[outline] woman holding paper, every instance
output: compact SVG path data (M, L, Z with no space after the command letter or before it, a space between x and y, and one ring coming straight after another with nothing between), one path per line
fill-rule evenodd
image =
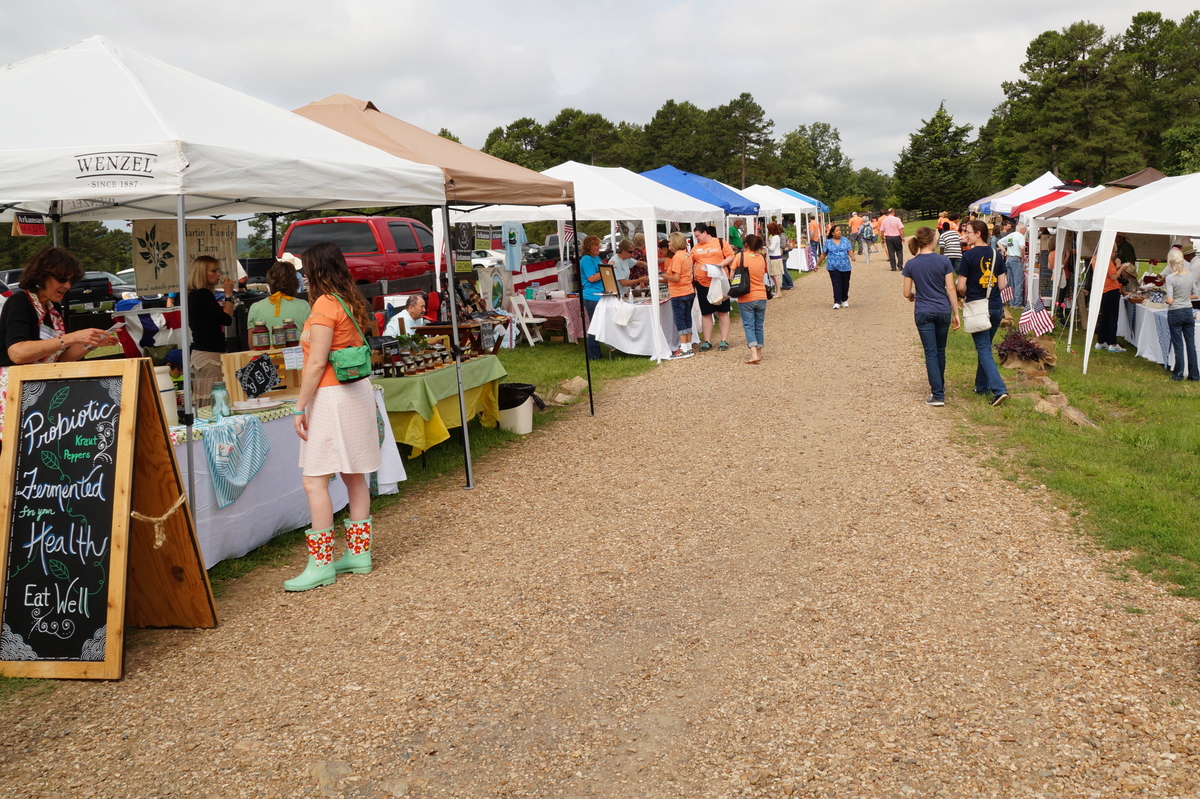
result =
M5 344L0 350L0 433L3 427L8 378L8 367L27 364L78 361L95 347L116 342L110 332L97 328L89 328L67 333L63 315L63 301L70 286L82 278L84 271L79 261L63 247L46 247L35 254L25 267L18 284L21 291L15 292L4 304L0 317L0 326Z

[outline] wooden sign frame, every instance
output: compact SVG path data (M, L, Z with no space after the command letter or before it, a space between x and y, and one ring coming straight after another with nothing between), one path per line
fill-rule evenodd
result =
M9 541L13 517L25 503L15 495L18 450L21 440L22 393L26 381L120 378L121 395L115 446L115 478L111 496L112 522L109 553L104 660L62 659L32 660L0 660L0 673L8 676L79 679L118 679L123 675L124 625L202 628L215 627L219 621L189 506L183 499L184 485L170 440L165 416L152 367L147 359L30 365L10 368L5 421L6 441L0 453L0 475L7 476L0 485L0 603L7 595ZM0 619L8 610L0 605Z

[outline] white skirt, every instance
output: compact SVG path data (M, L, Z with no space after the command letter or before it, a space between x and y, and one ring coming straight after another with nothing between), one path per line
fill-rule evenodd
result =
M380 433L373 387L368 378L351 383L320 387L307 407L308 441L301 441L299 463L305 476L321 476L337 473L370 473L379 470L381 460L379 439Z

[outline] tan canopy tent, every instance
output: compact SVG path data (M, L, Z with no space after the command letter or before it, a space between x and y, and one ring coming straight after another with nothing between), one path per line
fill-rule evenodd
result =
M574 199L573 183L555 179L434 134L382 112L370 101L361 100L342 94L336 94L296 109L295 113L365 143L407 160L433 165L442 169L446 180L446 197L452 202L538 206L571 203Z

